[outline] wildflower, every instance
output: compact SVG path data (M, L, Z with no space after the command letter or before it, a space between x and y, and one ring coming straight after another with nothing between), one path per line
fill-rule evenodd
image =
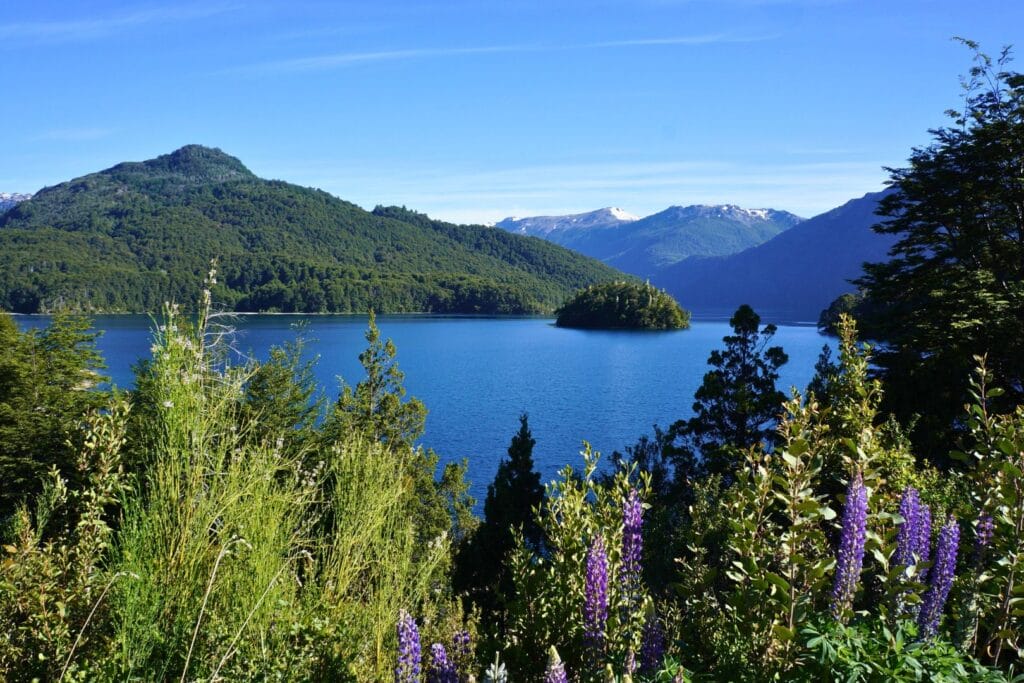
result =
M918 531L921 521L921 505L919 495L915 488L909 486L904 489L898 511L904 520L897 533L897 551L894 559L897 565L908 567L916 563L914 555L918 550Z
M419 635L415 620L404 610L400 610L398 625L398 662L395 672L395 683L420 683L420 666L421 652Z
M427 674L427 683L459 683L455 666L448 657L445 649L442 644L436 643L431 646L431 662Z
M620 569L620 580L625 594L632 600L639 589L642 554L642 521L643 509L638 492L635 488L630 488L628 495L623 506L623 528L622 557Z
M647 674L655 673L661 665L665 651L665 641L664 632L659 619L652 608L648 610L642 634L640 657L640 672Z
M859 471L849 485L843 512L840 545L838 552L834 587L832 593L832 614L838 620L852 604L862 567L866 532L867 504L868 493Z
M948 521L940 530L936 546L935 559L929 574L929 587L923 599L918 619L920 635L922 639L930 638L936 634L941 615L955 576L959 536L959 525L951 514Z
M549 652L549 658L544 679L544 683L568 683L568 679L563 662L561 660L556 648L552 646Z
M608 615L608 583L607 578L608 560L604 542L602 536L596 536L593 541L587 554L584 615L584 639L588 646L595 654L604 647L605 627Z
M931 513L929 505L921 504L919 512L919 521L917 525L917 536L915 546L915 552L919 558L918 562L928 562L930 558L931 534Z
M981 566L985 551L991 543L994 533L994 521L991 515L983 512L978 519L976 528L975 549L974 548L976 568Z
M469 631L463 630L456 632L453 636L453 646L452 657L457 666L457 668L468 663L470 656L470 651L471 637Z

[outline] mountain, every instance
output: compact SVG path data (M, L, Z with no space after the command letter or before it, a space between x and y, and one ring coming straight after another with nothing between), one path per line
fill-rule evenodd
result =
M770 314L814 320L838 295L855 290L848 280L859 277L863 261L884 261L895 238L875 233L870 227L879 221L875 213L878 202L885 192L871 193L803 222L760 245L729 256L687 259L662 271L652 280L672 294L686 307L696 311L730 311L744 303Z
M618 227L623 224L638 220L638 217L613 206L586 213L560 216L542 216L523 218L510 217L496 223L495 227L519 234L542 237L561 244L566 235L570 235L577 231Z
M760 244L799 223L803 219L790 213L768 209L744 209L733 205L697 206L674 206L656 214L638 219L618 209L606 209L584 214L503 220L495 226L515 232L535 235L603 261L621 270L643 277L653 277L662 269L692 257L727 255Z
M0 195L0 213L4 212L21 202L30 199L32 195L26 194L1 192Z
M551 311L581 286L623 278L610 267L540 239L515 235L483 226L456 226L401 208L378 208L373 213L319 190L258 178L237 159L217 149L193 145L144 162L130 162L46 188L0 216L0 308L21 312L39 312L63 308L92 311L155 311L167 300L195 302L212 258L218 261L214 299L238 311L412 311L512 313Z

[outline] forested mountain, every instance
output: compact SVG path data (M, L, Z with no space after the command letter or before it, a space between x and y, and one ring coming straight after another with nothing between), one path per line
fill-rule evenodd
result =
M805 221L760 245L730 256L688 259L658 273L652 280L692 309L731 309L744 302L757 309L814 320L838 295L855 290L848 280L861 276L861 264L866 261L884 261L894 241L893 237L877 234L870 227L880 221L874 212L885 192L869 194Z
M217 258L219 275L214 298L239 311L408 311L516 313L552 310L579 287L623 277L609 267L539 239L517 236L482 226L455 226L403 209L378 209L374 214L322 191L256 177L237 159L215 149L191 145L152 160L122 164L45 189L0 216L0 308L20 312L43 312L60 308L90 311L153 311L167 300L194 301L212 259Z
M638 220L618 209L604 209L594 212L569 216L505 219L495 225L509 231L536 235L601 260L621 270L643 277L652 277L662 269L691 257L729 255L762 243L799 223L802 219L790 213L768 209L746 209L732 205L675 206Z

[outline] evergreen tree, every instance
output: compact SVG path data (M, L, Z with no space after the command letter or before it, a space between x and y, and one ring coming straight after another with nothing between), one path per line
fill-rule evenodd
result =
M532 453L535 443L528 422L528 417L525 413L520 416L520 429L512 438L508 451L508 457L500 462L493 482L489 485L484 507L484 519L474 535L468 538L459 551L455 578L457 590L465 592L487 614L493 614L508 591L508 574L506 568L508 557L515 544L515 533L521 533L528 547L538 550L543 546L543 535L534 514L544 501L544 492L539 473L535 471Z
M967 389L975 355L988 354L988 364L1006 389L997 410L1024 401L1024 171L1024 75L1006 70L1010 52L1005 49L996 61L978 52L975 43L962 41L976 53L976 62L965 82L965 110L951 113L953 125L931 131L933 143L913 151L908 168L888 169L894 192L881 201L879 212L883 219L875 231L898 236L890 262L865 264L865 274L857 283L864 288L867 307L862 312L866 335L884 342L876 356L886 385L884 408L906 423L919 416L912 436L923 452L933 457L948 451L950 430L968 397Z
M10 514L19 500L36 493L41 489L43 476L50 467L56 467L74 489L89 473L80 471L75 461L80 421L87 411L104 403L107 395L94 389L107 379L100 374L103 367L100 356L95 347L96 333L89 331L89 320L81 316L57 315L46 329L20 332L10 315L0 312L0 482L0 519Z
M404 375L395 361L396 349L391 339L382 341L375 315L371 310L365 337L369 347L358 356L367 376L354 387L344 383L341 394L329 419L326 431L331 435L357 430L387 444L411 447L424 431L427 411L423 403L415 397L403 402L406 392L403 385Z
M739 307L730 320L734 333L723 338L725 350L712 350L707 362L713 369L705 374L702 385L696 391L692 419L678 421L670 427L669 432L677 485L683 485L688 478L706 474L721 474L728 480L742 457L742 451L761 444L769 445L773 442L775 422L786 396L776 388L778 369L789 360L780 346L768 346L777 329L773 324L760 328L760 317L746 304Z

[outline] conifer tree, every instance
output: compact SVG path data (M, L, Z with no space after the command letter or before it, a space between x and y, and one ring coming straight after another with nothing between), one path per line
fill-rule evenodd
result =
M544 501L544 489L540 482L540 474L535 471L532 454L535 443L528 422L528 417L525 413L520 416L520 429L512 438L508 451L508 458L501 461L493 482L489 485L484 507L484 519L474 535L466 540L459 552L456 575L457 588L463 591L487 613L494 611L507 591L506 561L515 544L515 533L521 533L528 547L539 550L543 543L543 535L534 514Z
M692 418L678 421L670 427L669 433L677 484L694 475L722 474L728 482L735 467L742 459L742 451L761 444L771 445L774 435L774 426L786 396L776 388L779 368L789 360L780 346L768 346L776 331L775 325L760 326L760 317L745 303L739 307L730 320L734 333L723 338L725 350L712 350L707 363L713 368L704 376L702 384L695 393Z

